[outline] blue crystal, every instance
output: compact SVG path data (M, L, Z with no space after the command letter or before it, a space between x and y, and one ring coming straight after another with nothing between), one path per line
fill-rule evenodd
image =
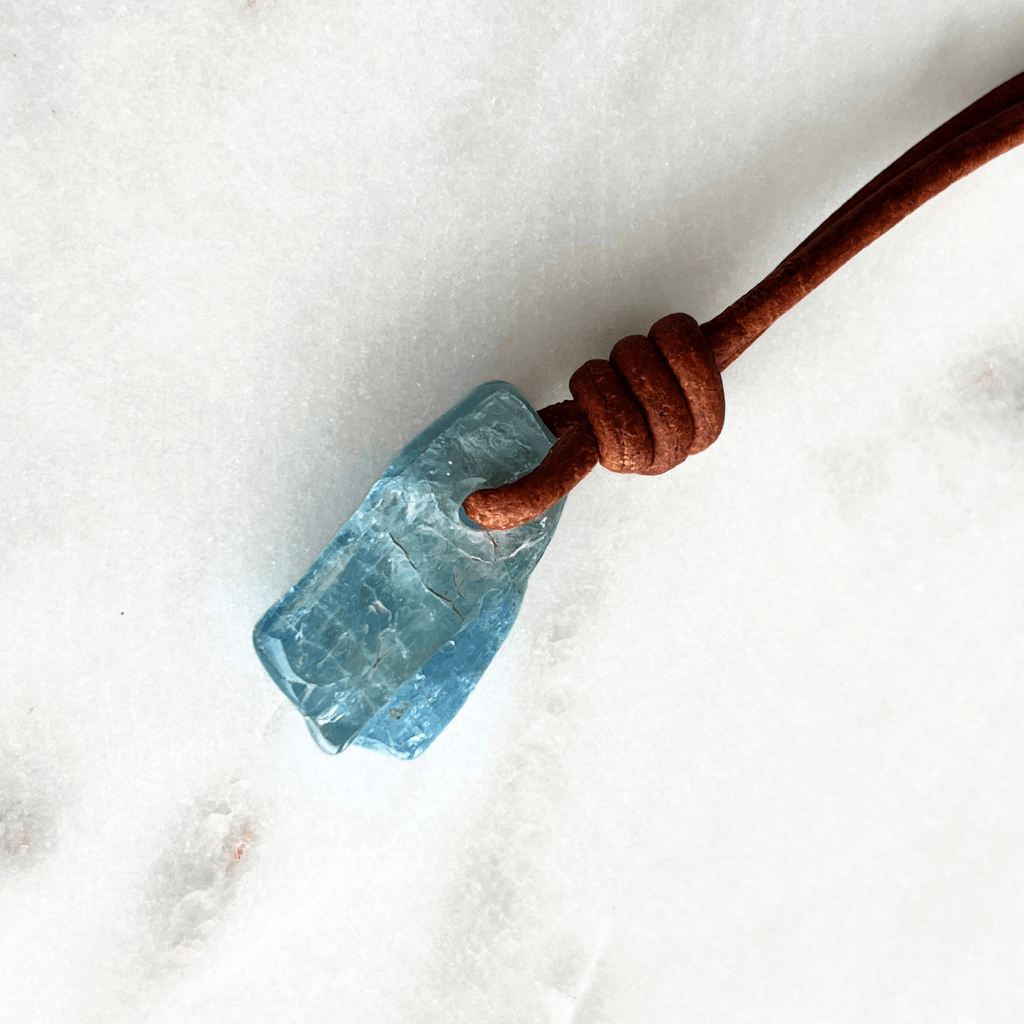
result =
M529 577L552 537L564 500L531 522L507 531L485 531L465 517L460 505L473 490L509 483L538 465L555 440L524 397L511 385L498 381L482 385L408 444L383 473L359 507L295 586L267 611L254 630L254 646L269 674L304 716L314 738L325 751L336 754L352 743L408 759L422 753L458 712L495 654L516 619Z

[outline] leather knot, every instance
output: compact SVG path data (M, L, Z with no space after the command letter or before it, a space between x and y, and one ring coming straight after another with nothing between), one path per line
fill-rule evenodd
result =
M537 413L558 439L540 465L525 477L497 488L479 490L465 498L464 507L468 516L486 529L508 529L536 517L570 491L599 462L614 472L654 475L665 472L711 444L721 433L725 409L723 386L715 354L695 320L684 314L673 314L656 321L646 338L638 335L622 339L614 346L609 360L590 360L574 373L569 383L574 399L543 408Z
M711 349L694 318L677 312L655 322L646 338L638 335L623 338L614 347L608 360L590 360L578 369L570 380L570 391L585 416L597 441L601 465L614 472L657 475L673 468L691 454L704 450L719 436L724 422L725 404L722 380Z

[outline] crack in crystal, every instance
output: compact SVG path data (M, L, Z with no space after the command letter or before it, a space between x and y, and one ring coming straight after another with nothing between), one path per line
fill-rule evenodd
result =
M466 616L461 612L459 610L452 601L430 587L424 582L423 585L425 589L451 608L460 619L464 621Z
M408 551L396 538L393 533L389 531L388 535L392 542L400 549L407 560L414 570L418 571L413 563L410 555Z
M422 574L414 563L405 547L395 538L394 534L389 532L388 535L394 544L402 551L410 565L416 573L422 586L431 594L450 607L461 620L465 622L465 615L457 608L453 602L442 594L430 587L423 578Z

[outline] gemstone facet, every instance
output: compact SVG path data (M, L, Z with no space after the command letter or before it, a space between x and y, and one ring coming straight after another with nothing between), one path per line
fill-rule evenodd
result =
M460 709L499 648L517 616L528 579L554 533L564 500L525 525L506 531L487 531L472 523L460 509L466 496L479 488L500 486L522 476L541 462L555 439L523 396L509 384L500 381L483 384L409 443L385 470L362 503L295 586L267 611L254 630L255 651L276 683L301 712L321 749L336 754L352 743L408 759L423 752Z

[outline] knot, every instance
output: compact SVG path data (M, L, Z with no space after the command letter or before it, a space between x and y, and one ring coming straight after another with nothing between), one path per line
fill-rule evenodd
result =
M721 433L725 408L723 385L713 350L693 317L674 313L655 322L648 336L630 336L616 343L608 360L590 360L574 373L569 383L574 399L546 407L537 413L558 439L539 466L523 478L497 488L479 490L465 498L464 509L469 517L487 529L511 529L541 514L567 494L598 462L613 471L653 475L665 472L711 444Z
M722 380L711 348L694 318L684 314L671 314L654 323L647 337L636 335L623 338L614 347L608 360L590 360L578 369L570 380L570 390L597 441L600 464L613 472L658 475L679 465L688 455L704 450L719 436L724 422L725 404Z

